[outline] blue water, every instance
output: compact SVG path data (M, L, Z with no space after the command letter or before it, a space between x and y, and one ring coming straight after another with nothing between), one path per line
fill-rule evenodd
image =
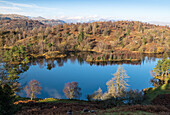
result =
M78 82L79 86L82 90L81 91L82 94L81 99L86 99L87 94L91 94L95 91L100 87L103 91L103 93L107 91L107 89L106 82L112 78L113 77L115 76L111 75L117 71L118 65L107 65L103 66L91 65L85 62L81 64L76 60L74 62L68 59L66 62L64 62L63 66L58 66L57 60L53 62L57 65L55 67L50 70L47 69L47 64L45 61L42 65L38 64L34 65L30 65L29 70L26 72L20 75L21 78L24 78L19 82L22 84L27 83L31 80L36 80L40 82L41 84L42 89L41 94L36 97L43 98L51 98L49 97L58 98L66 98L64 95L63 90L65 83L71 82L74 81ZM152 78L150 75L150 71L153 69L156 64L158 60L158 58L149 59L148 61L147 56L144 61L140 65L122 64L127 73L130 77L128 80L129 88L141 90L145 88L152 87L152 83L151 85L150 80ZM26 94L21 92L20 96L25 96Z

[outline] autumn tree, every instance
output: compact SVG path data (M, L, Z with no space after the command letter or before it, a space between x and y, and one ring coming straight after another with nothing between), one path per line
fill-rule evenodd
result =
M84 32L81 32L78 37L78 41L79 43L83 41L84 39Z
M93 34L94 36L97 32L97 25L98 24L94 23L92 29L93 29L92 32L93 30Z
M70 99L79 98L81 95L81 91L80 93L81 89L78 85L78 82L72 82L70 83L66 83L64 88L63 91L64 92L66 97Z
M84 32L87 34L91 33L90 32L90 26L88 26L84 28Z
M78 28L78 32L81 33L83 32L83 28L81 24Z
M36 98L36 95L39 94L40 94L40 92L42 88L43 87L41 87L39 82L35 80L32 80L28 83L30 84L24 87L26 88L24 88L27 94L27 96L31 98L31 100L34 98Z
M102 89L100 88L92 94L87 96L88 100L101 100L101 98L103 95Z
M103 32L104 37L105 36L109 36L110 34L110 29L109 31L106 27Z
M112 75L115 77L113 78L106 83L106 84L108 88L108 94L113 97L119 97L121 95L122 91L126 89L128 87L126 86L130 86L127 84L127 78L129 78L129 77L123 67L119 66L116 73Z

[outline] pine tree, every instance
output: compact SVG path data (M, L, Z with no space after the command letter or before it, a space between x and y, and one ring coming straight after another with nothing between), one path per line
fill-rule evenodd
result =
M168 82L170 78L169 74L170 72L170 59L164 59L161 61L162 60L158 60L157 65L156 65L154 69L153 67L152 76L155 77L157 79L159 79L161 83L168 83Z

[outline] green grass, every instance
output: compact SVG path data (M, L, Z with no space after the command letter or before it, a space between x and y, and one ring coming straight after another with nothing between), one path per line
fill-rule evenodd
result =
M157 96L161 94L170 94L170 82L169 84L165 84L161 86L149 89L146 93L147 98L148 96L149 101L151 101Z
M39 102L58 102L59 100L60 99L50 98L46 98L42 100L39 100Z
M45 99L40 100L37 102L49 102L62 103L88 103L88 101L81 100L71 99L59 99L51 98L47 98Z

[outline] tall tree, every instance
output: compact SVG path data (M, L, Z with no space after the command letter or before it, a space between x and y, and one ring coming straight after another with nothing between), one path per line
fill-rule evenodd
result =
M129 77L123 67L119 66L116 73L112 75L115 77L113 78L106 83L106 84L108 87L108 94L109 94L114 97L119 97L121 95L122 91L126 89L128 87L126 86L130 86L127 84L127 78L129 78Z
M35 80L32 80L28 83L30 84L24 87L26 88L24 88L27 94L27 96L31 98L31 100L34 98L36 98L36 96L38 93L39 95L42 88L40 87L40 83L39 82Z
M169 75L170 71L170 59L164 59L162 60L158 60L157 65L156 64L155 68L153 68L152 74L151 74L154 78L159 79L160 82L163 83L168 83L168 82L170 79L170 73Z
M64 88L63 91L64 92L66 97L70 99L77 98L79 98L81 95L81 91L80 93L81 89L78 85L78 82L72 82L70 83L66 83Z
M93 30L93 35L96 35L97 31L97 25L98 24L94 23L92 29L93 29L92 32Z

